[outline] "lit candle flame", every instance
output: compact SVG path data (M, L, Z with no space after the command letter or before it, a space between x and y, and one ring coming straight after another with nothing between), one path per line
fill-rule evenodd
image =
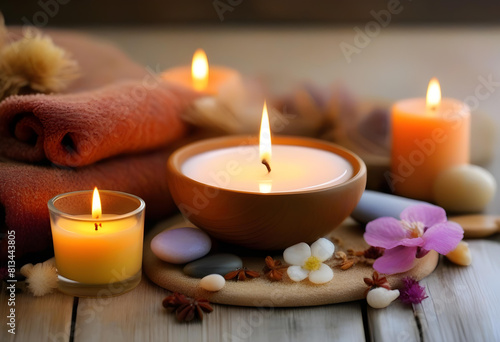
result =
M426 105L428 109L434 110L440 105L441 99L441 91L439 81L435 77L430 80L427 91L426 101Z
M271 142L271 137L270 126L267 108L266 102L264 102L260 131L259 147L260 157L262 162L266 167L269 172L271 172L271 157L272 153Z
M93 192L92 209L92 216L94 219L98 219L101 218L102 212L101 207L101 203L99 193L97 187L95 187Z
M203 91L207 88L208 84L209 76L209 69L208 60L206 55L203 49L199 49L194 52L192 63L192 76L193 86L196 91Z

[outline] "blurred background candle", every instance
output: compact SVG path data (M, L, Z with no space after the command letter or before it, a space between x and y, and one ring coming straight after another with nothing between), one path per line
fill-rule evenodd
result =
M216 131L230 132L241 131L241 127L252 126L247 123L248 115L245 114L251 106L248 102L249 95L241 76L236 70L230 68L218 66L209 66L208 59L203 49L197 49L193 56L191 67L187 66L176 67L165 71L161 74L162 80L188 88L200 93L202 96L196 99L188 110L184 114L184 119L196 126L207 127L215 127Z
M93 192L89 191L81 191L58 195L49 201L49 207L56 265L59 276L59 288L64 292L76 295L96 295L99 289L113 289L111 295L115 295L129 290L137 285L141 278L142 250L144 219L144 202L138 197L124 193L109 191L101 191L100 197L96 187ZM110 288L110 284L120 284L120 286L114 285Z
M208 59L203 49L197 49L193 56L191 67L187 66L178 67L167 70L160 76L166 81L180 85L208 95L217 95L223 92L229 91L234 87L241 87L241 76L236 70L225 67L217 66L209 66Z
M406 197L432 201L432 190L434 182L440 172L452 166L469 163L470 117L470 110L466 104L457 100L448 98L441 98L441 90L437 79L432 78L429 85L426 99L422 98L405 99L394 104L391 115L392 135L391 166L391 172L386 178L393 192Z

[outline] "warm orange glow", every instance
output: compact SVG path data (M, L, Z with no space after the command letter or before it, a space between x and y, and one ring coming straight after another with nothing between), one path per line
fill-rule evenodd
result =
M426 105L428 109L434 110L440 105L441 101L441 91L439 81L435 77L430 80L428 87L426 99Z
M269 118L266 104L264 101L264 105L262 115L260 131L259 148L261 162L265 162L264 161L271 165L272 148L271 147L271 136Z
M206 55L203 49L197 49L193 56L192 65L192 76L193 86L196 91L203 91L207 88L208 84L209 76L209 69L208 60Z
M99 219L101 216L102 215L101 204L99 193L97 187L95 187L93 192L92 211L92 217L96 219Z

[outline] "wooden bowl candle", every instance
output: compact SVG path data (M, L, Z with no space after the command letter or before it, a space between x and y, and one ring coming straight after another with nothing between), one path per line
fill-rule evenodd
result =
M366 182L366 166L358 156L337 145L319 140L294 137L273 137L272 151L259 148L257 137L237 136L228 136L193 143L174 152L169 159L167 166L169 187L174 200L185 217L216 239L254 249L282 249L299 242L311 242L326 234L339 225L355 208L364 190ZM263 140L261 127L261 144L267 138Z

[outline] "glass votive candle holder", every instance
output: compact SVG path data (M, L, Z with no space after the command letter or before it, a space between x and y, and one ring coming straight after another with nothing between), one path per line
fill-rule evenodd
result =
M140 198L133 195L115 191L99 190L102 215L97 219L92 217L92 208L93 192L89 190L72 192L58 195L51 199L48 203L55 256L55 261L59 279L58 286L61 292L80 297L106 297L118 295L130 291L140 283L142 271L142 264L145 202Z

